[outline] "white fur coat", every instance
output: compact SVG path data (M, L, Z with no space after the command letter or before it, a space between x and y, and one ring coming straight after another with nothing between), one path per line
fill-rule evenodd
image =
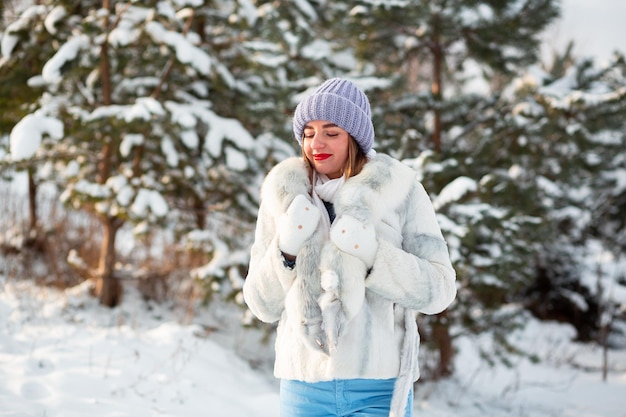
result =
M415 318L416 312L434 314L443 311L456 296L455 273L429 197L412 169L387 155L378 154L366 164L361 173L347 180L335 197L334 206L337 219L345 214L375 226L379 247L370 273L361 260L338 249L330 240L322 222L298 254L295 268L291 270L284 266L277 240L276 221L298 194L310 196L311 186L307 168L302 158L292 158L279 163L267 176L261 190L261 202L249 271L243 290L245 300L252 313L265 322L279 322L277 331L275 377L312 382L336 379L363 378L383 379L398 378L406 386L419 377L417 358L419 341Z

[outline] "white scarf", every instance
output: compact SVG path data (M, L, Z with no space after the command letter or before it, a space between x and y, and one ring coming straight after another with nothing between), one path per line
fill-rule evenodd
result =
M336 194L345 182L345 178L343 175L339 178L333 179L328 178L325 174L320 174L313 170L313 188L312 197L314 202L323 214L322 219L326 226L325 230L328 232L330 229L330 218L327 210L323 202L324 201L334 204L334 199ZM376 156L376 152L372 147L366 155L368 160L372 159Z
M325 230L330 231L330 218L327 210L323 202L334 203L334 199L336 194L346 181L344 176L334 179L329 179L326 175L318 173L314 171L313 176L313 190L312 195L313 201L323 214L322 218L325 225Z

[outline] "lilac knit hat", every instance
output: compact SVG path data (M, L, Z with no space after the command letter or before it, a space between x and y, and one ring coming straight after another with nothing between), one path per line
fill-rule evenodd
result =
M352 82L344 79L334 78L326 81L311 94L301 101L295 109L293 121L293 132L301 146L304 127L308 122L316 120L323 120L331 122L345 130L354 138L366 155L372 147L374 139L374 128L372 123L370 106L367 96Z

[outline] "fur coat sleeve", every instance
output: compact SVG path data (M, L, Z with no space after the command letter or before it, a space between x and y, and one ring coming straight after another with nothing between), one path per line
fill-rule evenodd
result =
M243 288L243 293L246 303L253 314L262 321L270 323L279 320L285 307L285 299L296 278L297 270L287 268L283 263L283 258L278 245L278 238L276 228L276 219L285 212L295 197L299 194L307 194L311 184L308 178L308 171L300 159L293 158L285 161L270 171L263 184L261 191L261 204L259 210L248 275Z
M419 182L415 182L404 205L405 218L402 229L402 242L400 248L385 239L379 239L379 246L374 265L365 283L366 287L384 297L392 300L401 306L427 314L435 314L444 310L456 297L456 275L451 263L446 243L439 228L431 202L425 190Z

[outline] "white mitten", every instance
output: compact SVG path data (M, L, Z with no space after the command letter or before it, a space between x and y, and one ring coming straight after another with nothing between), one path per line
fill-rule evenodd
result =
M316 228L321 215L319 209L309 201L305 195L299 194L294 199L288 208L286 212L281 215L278 220L277 227L279 236L278 241L279 248L283 253L296 256L308 238L312 235Z
M330 234L331 241L341 250L359 258L365 263L368 268L372 268L375 258L378 248L378 242L376 238L376 233L373 225L364 223L349 215L344 215L336 219L331 229Z

